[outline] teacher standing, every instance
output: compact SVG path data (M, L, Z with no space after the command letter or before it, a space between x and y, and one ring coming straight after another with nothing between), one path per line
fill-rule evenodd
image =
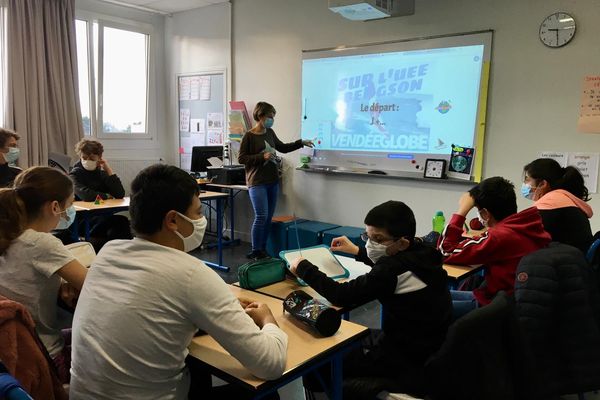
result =
M260 258L269 257L265 249L271 221L276 205L279 183L278 166L276 152L288 153L306 146L313 147L312 141L299 139L291 143L284 143L279 140L272 128L276 111L271 104L264 102L258 102L254 108L253 117L256 122L255 126L244 134L241 142L238 161L245 165L246 181L249 188L249 194L255 215L251 231L252 245L252 251L247 254L247 258Z

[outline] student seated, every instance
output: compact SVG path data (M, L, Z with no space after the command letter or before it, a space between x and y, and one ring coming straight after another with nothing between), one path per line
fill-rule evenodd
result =
M207 221L202 214L197 183L189 174L174 166L154 165L141 171L132 183L130 212L136 236L133 240L115 240L106 244L93 263L79 299L73 322L73 355L70 399L187 399L191 378L184 361L188 353L187 348L198 328L208 333L255 375L264 379L278 378L285 369L287 350L287 336L278 326L267 305L236 299L225 282L199 259L187 254L202 243Z
M459 201L459 207L444 230L438 244L438 248L446 258L444 263L463 265L485 265L484 283L472 292L451 291L454 310L454 317L458 318L479 305L488 305L499 290L511 294L514 290L515 274L516 268L522 257L534 251L547 246L551 240L550 235L545 231L538 210L532 207L517 213L516 197L513 184L502 177L493 177L486 179L463 194ZM473 208L477 208L477 214L480 221L487 230L480 236L464 239L462 234L466 216Z
M356 259L373 267L370 272L353 280L341 283L331 279L321 272L317 266L302 258L296 259L291 266L291 271L302 279L333 304L337 306L346 307L377 300L382 304L383 316L383 331L372 330L370 337L363 342L363 348L348 354L344 360L344 398L373 398L383 389L419 394L423 392L423 374L425 362L442 344L451 319L451 301L447 285L447 275L442 266L442 255L434 248L415 239L416 222L412 210L400 201L389 201L375 207L369 211L364 220L366 231L362 238L366 241L366 247L358 247L345 237L336 238L332 241L331 250L355 255ZM388 378L395 383L393 387L375 383L353 388L348 392L348 379L361 379L374 382L371 378Z
M49 233L56 228L66 228L74 221L75 211L72 205L73 199L73 185L69 178L60 171L47 167L32 167L21 173L15 180L13 188L0 190L0 294L27 307L34 320L38 334L58 369L60 379L64 383L69 382L70 354L70 344L67 337L63 337L57 319L57 300L60 294L81 290L87 271L63 245L60 241ZM64 300L72 305L73 297ZM63 278L68 284L60 284Z
M588 190L584 183L584 179L579 170L573 166L561 167L559 163L553 159L540 158L533 161L524 167L524 180L521 191L523 196L534 201L534 205L539 211L542 218L545 230L552 236L552 240L574 246L586 253L593 240L592 232L589 220L593 215L592 208L586 203L589 199Z
M10 130L0 128L0 188L11 186L15 178L22 170L16 166L16 162L19 156L19 149L17 146L17 141L21 138L18 134Z
M75 186L75 194L78 199L84 201L93 201L99 196L104 200L111 198L121 199L125 196L125 191L119 178L113 171L107 161L103 159L103 144L94 140L84 139L77 143L75 150L80 159L73 167L70 174ZM122 215L112 215L110 216L99 216L91 218L90 240L97 253L107 241L118 239L132 239L129 219Z

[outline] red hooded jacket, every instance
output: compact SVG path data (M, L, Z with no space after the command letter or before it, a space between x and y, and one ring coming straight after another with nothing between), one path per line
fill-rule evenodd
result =
M467 239L462 237L463 227L466 217L454 214L441 235L438 245L439 250L446 256L445 263L449 264L485 266L485 283L480 287L474 290L475 297L481 306L489 304L497 292L502 290L510 294L514 291L515 275L517 266L522 257L534 251L547 246L551 240L550 236L544 229L543 223L537 208L532 207L503 219L480 236Z

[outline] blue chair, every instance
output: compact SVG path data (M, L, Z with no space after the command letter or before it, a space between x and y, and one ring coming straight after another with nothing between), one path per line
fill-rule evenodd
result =
M339 227L339 225L332 224L315 221L306 221L289 227L288 232L288 245L290 249L294 249L298 247L304 248L318 245L323 243L323 232Z

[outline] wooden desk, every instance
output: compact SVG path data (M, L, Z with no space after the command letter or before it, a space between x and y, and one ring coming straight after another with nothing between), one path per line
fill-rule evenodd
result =
M218 252L218 262L216 263L205 261L203 262L212 268L214 268L228 272L231 269L227 266L223 265L223 257L222 253L223 243L223 205L224 199L228 197L228 194L217 192L206 191L199 194L200 200L204 202L216 200L217 226L217 233L216 231L217 241L216 245ZM208 245L209 248L214 246Z
M120 211L125 211L129 209L130 200L129 196L122 199L110 199L104 200L99 204L95 204L95 202L76 201L72 203L78 215L83 218L85 230L85 240L89 242L90 236L90 217L93 215L110 215ZM74 240L77 241L79 240L78 224L76 220L71 231Z
M343 320L339 330L335 335L325 338L317 337L311 333L309 329L288 314L283 312L282 301L262 294L242 289L234 286L229 286L236 297L240 296L267 304L270 308L281 329L288 335L288 350L286 368L283 376L275 381L266 381L254 376L210 336L206 335L194 338L189 347L189 354L204 363L211 371L215 375L226 381L239 384L247 388L259 391L261 395L267 392L271 392L321 365L326 362L332 361L334 381L333 390L335 399L341 399L342 368L341 361L344 353L350 348L358 344L361 338L367 335L368 328Z

